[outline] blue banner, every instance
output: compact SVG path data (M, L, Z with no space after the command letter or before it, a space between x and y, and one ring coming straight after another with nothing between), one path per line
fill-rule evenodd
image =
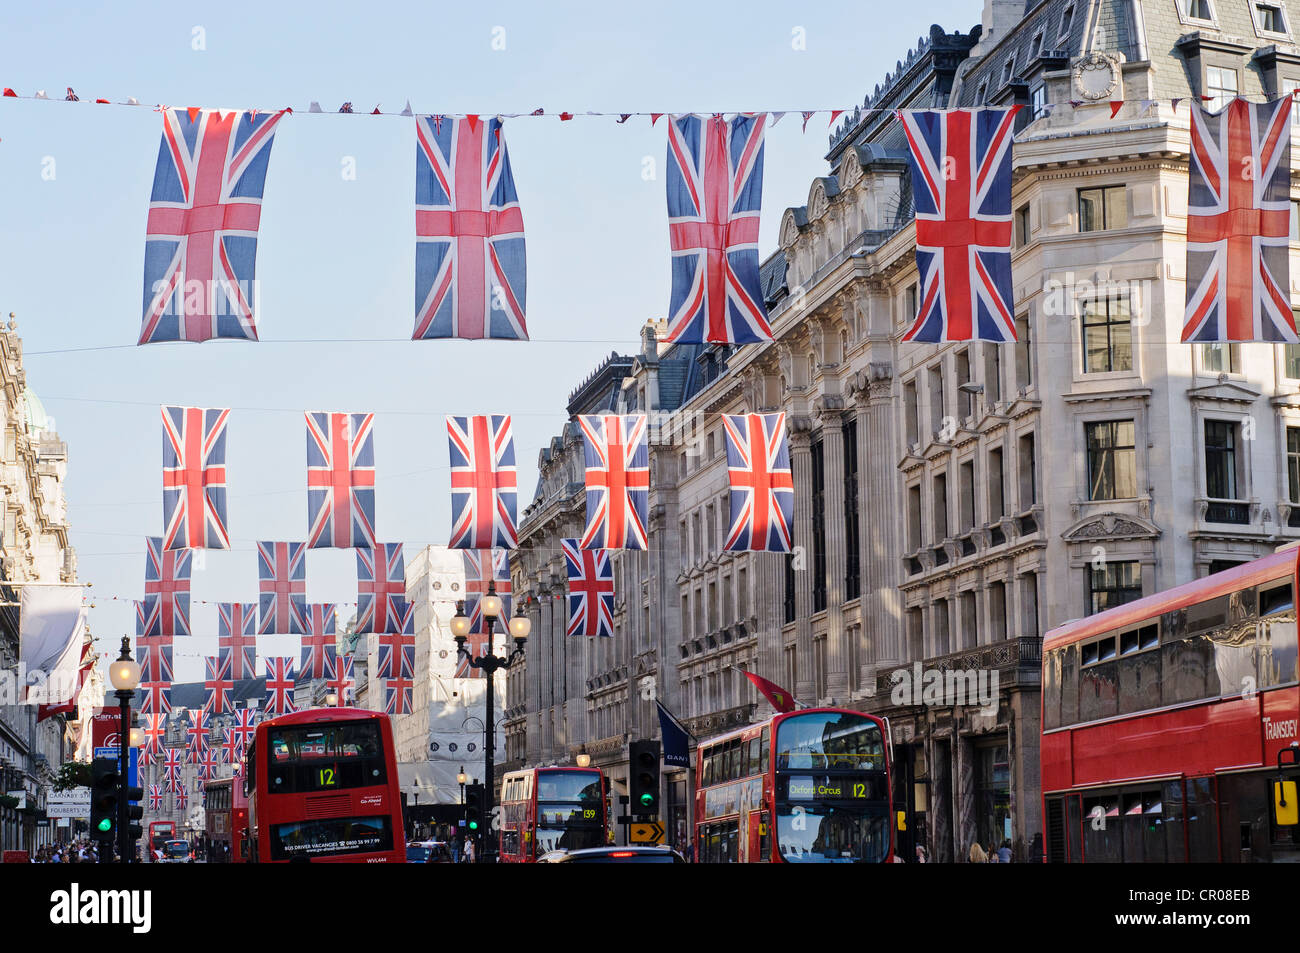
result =
M690 768L689 752L689 734L666 708L656 700L661 730L663 761L666 767Z

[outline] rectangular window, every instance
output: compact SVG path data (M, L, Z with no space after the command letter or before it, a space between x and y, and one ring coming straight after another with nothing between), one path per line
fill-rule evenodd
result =
M934 481L934 538L937 544L949 536L948 524L948 506L946 482L946 475L937 475Z
M812 508L813 554L813 612L825 610L827 597L826 574L826 530L824 444L820 436L811 446Z
M1282 7L1275 3L1256 3L1254 6L1256 23L1260 31L1265 33L1284 34L1288 32Z
M978 632L976 598L974 592L966 592L959 595L962 631L961 636L962 648L969 649L977 647L979 643Z
M926 656L924 645L923 614L920 608L906 610L906 623L909 659L915 661L923 660Z
M744 621L748 616L748 600L747 569L743 566L738 569L736 594L737 616L739 620Z
M906 436L909 446L915 445L920 442L919 433L919 420L917 386L915 380L909 380L903 384Z
M990 621L988 637L988 642L1005 641L1007 637L1006 584L1000 581L992 583L989 587L987 596Z
M796 612L796 604L795 593L796 587L794 563L795 557L792 552L785 557L785 567L783 593L783 624L789 624L795 622Z
M1204 372L1217 374L1222 373L1236 374L1241 372L1240 345L1235 343L1206 343L1200 345L1201 351L1202 368Z
M1237 424L1225 421L1207 420L1205 425L1206 495L1213 499L1238 500L1236 443L1237 444Z
M1022 390L1026 389L1032 385L1033 381L1032 349L1031 340L1032 327L1028 315L1024 315L1016 318L1015 325L1017 340L1015 346L1015 362L1016 386Z
M922 525L922 501L921 486L913 485L908 488L908 542L909 552L916 552L922 547L921 529Z
M1021 578L1021 596L1023 625L1020 635L1026 637L1036 637L1040 635L1039 624L1038 599L1038 577L1036 573L1026 573Z
M946 655L951 651L950 640L950 631L949 604L947 599L935 600L933 611L934 633L933 655L937 656Z
M1129 299L1123 295L1081 302L1082 315L1083 373L1127 372L1133 370L1133 335Z
M1001 519L1005 513L1004 478L1004 466L1003 451L999 448L990 451L988 456L989 522L995 522Z
M1043 34L1041 30L1034 36L1031 46L1031 51L1029 55L1030 60L1036 59L1042 53L1043 41Z
M1014 75L1015 65L1015 57L1014 53L1004 65L1002 73L1002 83L1004 85L1010 82Z
M1026 510L1037 503L1036 492L1036 475L1035 442L1034 434L1030 433L1019 437L1019 461L1020 471L1019 488L1021 509Z
M1016 242L1017 247L1023 247L1028 244L1030 232L1030 205L1027 203L1017 209L1015 214Z
M971 382L970 354L968 348L959 352L956 357L956 375L959 416L962 420L973 415L973 398L969 389L965 389L961 386Z
M1001 383L1001 364L1000 357L1001 353L999 344L992 342L984 342L983 347L984 369L984 399L987 406L1002 400Z
M1059 39L1067 39L1071 28L1074 10L1073 3L1065 8L1062 16L1059 34Z
M1133 420L1085 423L1090 500L1134 499L1137 495L1135 429Z
M1185 10L1187 18L1212 22L1214 18L1210 0L1183 0Z
M918 284L914 283L908 287L905 297L905 322L909 324L913 322L917 316L919 305L919 288Z
M843 422L842 433L844 460L844 514L846 530L845 543L846 559L845 598L851 600L861 595L860 545L858 449L857 430L857 418Z
M1283 373L1285 378L1293 380L1300 380L1300 344L1285 344L1283 355Z
M1289 500L1295 504L1300 504L1300 427L1286 427Z
M1205 102L1205 108L1210 112L1217 112L1226 106L1238 93L1237 71L1233 69L1214 66L1206 66L1206 86L1205 95L1211 98Z
M1126 187L1121 185L1100 188L1082 189L1078 191L1079 231L1084 232L1124 228L1128 225Z
M1047 103L1047 92L1045 83L1040 83L1031 88L1030 99L1030 116L1032 121L1042 117L1045 113L1045 107ZM1022 241L1021 246L1026 242ZM1025 233L1027 236L1027 228Z
M943 366L941 364L929 369L930 424L932 433L936 434L943 429L943 418L946 413L944 394Z
M1135 600L1142 597L1142 589L1140 565L1137 561L1109 561L1099 568L1088 567L1089 597L1090 614L1094 614Z
M960 465L960 531L963 535L973 528L975 520L975 489L974 466L973 460Z

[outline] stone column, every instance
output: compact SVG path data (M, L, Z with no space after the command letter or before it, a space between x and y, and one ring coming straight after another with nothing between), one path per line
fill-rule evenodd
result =
M864 582L864 618L871 627L871 660L865 663L861 684L873 685L876 671L903 661L902 630L903 606L898 588L903 550L901 524L906 517L904 500L900 493L897 467L898 449L895 407L892 398L893 368L888 362L871 362L864 380L861 375L855 393L859 410L857 419L859 460L861 565Z
M534 614L532 636L528 647L529 651L527 693L527 717L530 728L527 739L527 759L530 764L540 763L543 721L541 717L543 673L546 667L543 645L544 635L550 629L553 610L553 593L543 581L543 573L538 573L536 590L538 597L538 604Z
M843 604L845 600L846 546L844 460L844 446L842 426L842 399L823 397L819 402L818 413L822 424L823 470L824 484L823 488L826 559L827 636L826 657L826 693L840 704L847 704L849 696L848 664L849 650L843 619Z
M811 421L805 417L795 417L790 420L790 442L792 473L794 489L794 540L797 564L795 575L796 633L797 680L795 686L785 686L798 700L811 704L815 701L813 672L814 666L811 633L813 566L812 556L811 449Z

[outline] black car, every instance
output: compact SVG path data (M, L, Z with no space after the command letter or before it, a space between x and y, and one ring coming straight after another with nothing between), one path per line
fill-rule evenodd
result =
M681 854L669 848L632 845L621 847L606 847L575 850L558 850L549 852L538 858L538 863L687 863Z

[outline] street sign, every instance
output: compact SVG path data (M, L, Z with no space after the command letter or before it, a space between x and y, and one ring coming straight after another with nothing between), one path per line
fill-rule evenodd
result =
M661 845L664 839L665 829L659 821L642 821L631 825L629 841L634 844Z
M58 792L50 792L46 799L46 816L54 818L76 818L85 819L90 817L90 788L78 788L73 790Z

